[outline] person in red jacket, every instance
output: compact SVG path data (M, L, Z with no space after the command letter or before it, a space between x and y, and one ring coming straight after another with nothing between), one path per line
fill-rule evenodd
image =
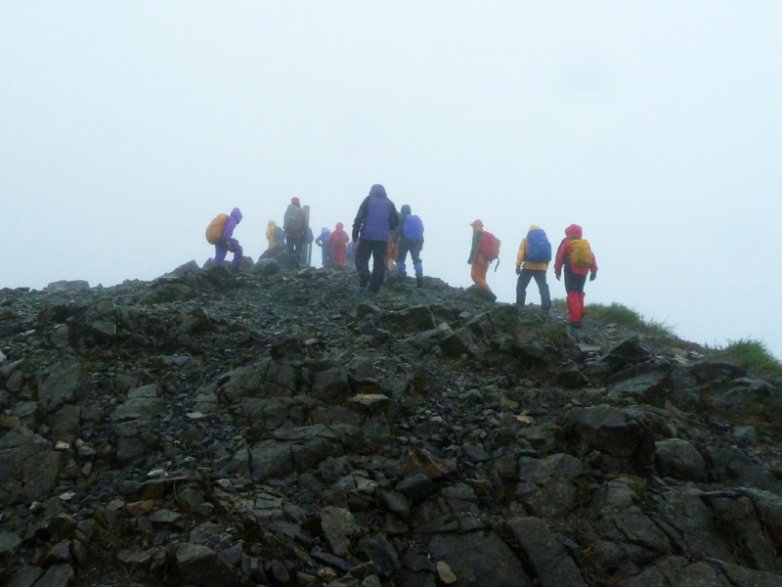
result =
M565 275L565 287L567 295L568 318L571 325L580 326L583 318L586 314L584 307L584 287L587 275L590 274L590 281L595 280L598 268L595 257L587 240L582 238L582 227L576 224L572 224L565 229L566 238L561 241L556 254L554 271L556 279L560 280L563 267Z
M328 244L330 251L332 266L339 268L346 268L348 264L346 253L346 248L350 239L344 228L343 223L338 222L334 230L329 237Z

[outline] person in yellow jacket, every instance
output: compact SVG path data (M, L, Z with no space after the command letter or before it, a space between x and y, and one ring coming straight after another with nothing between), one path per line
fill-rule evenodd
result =
M549 287L546 281L546 273L551 257L551 246L544 231L538 225L531 225L528 230L527 236L522 239L518 250L516 262L517 283L516 288L516 305L521 308L525 307L527 285L534 278L538 287L541 298L541 307L543 311L549 311L551 304Z
M269 219L265 233L268 243L268 250L270 251L284 244L284 233L281 228L278 228L275 221Z

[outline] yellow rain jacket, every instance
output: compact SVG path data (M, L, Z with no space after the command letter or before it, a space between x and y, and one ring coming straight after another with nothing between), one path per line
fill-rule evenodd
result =
M540 262L536 263L532 262L528 262L523 260L526 254L527 246L527 239L526 237L521 240L517 255L516 265L520 266L524 269L539 271L546 271L548 267L549 262ZM528 232L532 230L539 229L540 227L536 225L530 225Z
M268 243L268 249L270 250L276 248L280 243L277 242L274 236L276 227L276 223L271 219L268 223L265 235L267 239Z

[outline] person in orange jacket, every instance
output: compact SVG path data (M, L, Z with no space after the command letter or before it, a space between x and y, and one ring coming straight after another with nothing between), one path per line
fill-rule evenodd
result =
M580 326L583 318L586 314L584 307L584 287L587 275L590 274L590 281L595 280L598 268L595 257L587 240L582 238L582 227L576 224L572 224L565 229L566 238L561 241L557 251L554 268L556 279L560 280L563 267L565 275L565 287L567 295L568 318L571 325Z
M481 238L484 231L484 223L479 219L475 219L470 225L473 229L473 236L470 254L467 261L471 266L471 277L475 285L484 290L493 296L494 295L489 286L486 279L487 272L490 262L480 251Z

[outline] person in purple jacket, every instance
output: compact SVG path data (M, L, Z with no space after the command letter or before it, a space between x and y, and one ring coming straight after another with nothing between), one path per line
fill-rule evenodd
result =
M387 196L385 189L382 185L376 184L371 186L369 194L362 202L354 221L352 232L353 242L358 241L355 261L361 287L369 286L369 291L377 293L384 279L388 242L391 231L397 227L399 220L398 214L394 204ZM373 268L370 276L369 265L369 259L371 255L373 259Z
M225 222L221 239L215 245L215 256L213 264L216 266L222 265L228 251L233 253L232 265L232 270L238 271L243 259L243 251L238 241L233 236L233 231L242 219L242 214L239 208L234 208Z

